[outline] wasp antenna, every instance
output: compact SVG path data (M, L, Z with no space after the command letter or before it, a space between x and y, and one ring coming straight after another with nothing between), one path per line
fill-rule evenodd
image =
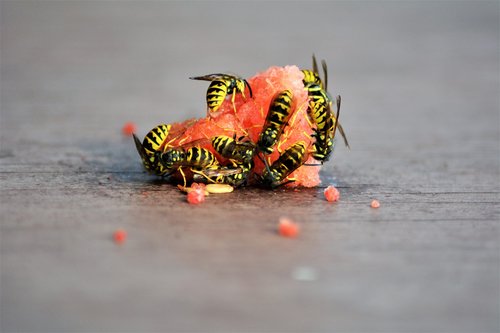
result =
M250 85L246 79L244 79L244 82L245 84L248 88L249 89L250 97L253 98L253 95L252 90Z
M216 74L211 74L207 75L197 76L189 77L189 79L196 80L212 81L214 79L214 75Z
M336 119L335 130L338 126L338 129L343 139L345 145L349 150L350 148L350 146L346 136L345 132L343 128L339 122L338 119L340 111L341 100L341 96L339 95L338 94L336 102L337 104L337 112ZM334 134L335 136L335 131Z
M337 108L335 124L332 137L336 137L335 136L339 121L340 108L341 102L341 97L342 96L338 95L336 100Z
M340 123L339 125L338 123L338 129L343 139L345 146L349 149L350 149L350 145L349 144L343 128Z
M325 91L327 90L328 84L328 74L326 61L324 59L321 61L324 77L324 78L325 84L324 82Z
M270 167L269 169L269 164L267 162L265 158L263 158L258 154L257 153L257 157L263 162L268 173L271 174Z
M318 73L318 67L316 59L314 52L312 55L312 59L313 71L316 73Z

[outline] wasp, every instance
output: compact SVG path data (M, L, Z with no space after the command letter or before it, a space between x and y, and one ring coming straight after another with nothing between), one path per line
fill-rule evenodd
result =
M155 157L159 162L164 170L168 171L168 176L173 174L178 171L181 175L184 182L184 186L186 186L186 177L182 168L188 168L193 172L204 169L213 169L218 167L219 163L214 154L207 149L199 146L188 147L180 146L168 149L164 152L156 152Z
M234 166L226 166L217 168L207 169L199 171L194 171L195 173L192 179L196 182L204 182L208 181L213 183L228 184L237 187L243 185L247 182L249 174L253 168L254 164L252 160L244 163L239 163Z
M316 132L315 137L322 135L326 137L325 131L331 128L331 118L333 115L331 109L332 99L327 91L328 83L328 74L327 65L325 60L321 61L323 71L324 83L320 78L317 63L313 53L313 70L303 70L304 76L303 83L304 81L305 88L308 92L309 99L308 114L312 121L316 126ZM342 128L341 124L338 124L338 129L344 141L344 143L349 149L349 144L343 128Z
M159 159L165 169L172 170L178 169L180 167L191 167L199 169L215 167L219 165L218 161L213 153L207 149L197 146L187 148L179 147L171 148L162 153L159 153Z
M209 150L194 145L200 142L192 142L188 144L173 148L169 144L176 139L183 129L177 129L176 133L171 133L171 125L161 124L152 129L145 137L142 144L135 134L133 136L136 148L143 162L145 169L150 173L161 176L166 176L176 171L181 167L185 167L204 168L218 165L218 162L214 155Z
M163 166L160 161L157 152L160 152L165 143L171 129L171 124L160 124L151 130L144 138L142 144L135 134L133 136L136 148L143 162L145 169L150 172L157 175L163 175L168 172Z
M228 184L236 187L246 183L249 175L254 166L253 159L255 149L255 145L249 141L236 140L236 134L233 138L221 135L213 137L211 141L214 148L221 156L230 159L233 165L203 170L197 173L195 170L194 181L200 181L207 180L211 182ZM204 179L200 179L201 175Z
M337 98L337 111L336 116L331 115L324 121L325 125L323 129L320 130L319 128L315 129L315 133L312 135L315 139L313 146L313 151L311 156L322 163L328 160L332 151L334 147L334 140L336 132L338 126L338 122L340 111L341 98L340 94Z
M306 87L309 95L309 104L307 112L313 122L316 126L316 134L321 133L325 133L332 128L332 124L336 124L345 144L348 148L350 147L345 133L339 122L339 125L331 109L332 99L326 91L316 84L310 84ZM317 135L315 135L316 139Z
M331 109L332 99L326 90L324 90L321 86L317 84L311 83L306 86L308 93L309 97L308 114L313 123L316 125L317 129L322 130L327 126L327 121L332 115Z
M228 136L220 135L212 138L212 145L217 152L222 156L226 158L240 162L247 163L251 161L254 156L255 146L251 141L246 141L236 140L236 134L232 138Z
M234 75L218 73L215 74L210 74L202 76L190 77L190 79L199 80L211 81L211 82L207 90L206 99L209 112L216 112L225 100L228 95L232 95L231 100L233 107L236 113L235 102L235 92L240 92L245 99L245 88L247 87L249 91L250 97L253 97L252 89L247 80Z
M280 137L292 114L292 101L293 95L290 90L284 90L276 94L272 100L265 120L263 128L258 140L257 145L258 150L266 154L272 154L274 145L278 142Z
M157 175L163 175L168 172L162 165L159 159L160 154L156 153L165 151L176 138L185 131L187 125L185 126L179 126L174 130L172 130L172 125L168 124L160 124L147 133L142 143L140 141L135 134L133 135L136 148L140 155L146 170Z
M272 165L268 169L264 169L262 176L261 176L263 185L273 188L283 185L289 182L286 179L290 174L304 164L307 156L306 151L306 142L300 141L286 149Z

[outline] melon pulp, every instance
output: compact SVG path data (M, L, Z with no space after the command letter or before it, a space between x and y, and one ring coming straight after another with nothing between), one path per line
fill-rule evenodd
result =
M313 130L308 120L307 110L308 104L308 94L302 82L303 74L297 66L290 66L280 67L274 66L247 80L252 89L253 97L252 99L247 88L244 98L241 93L235 93L234 106L231 100L232 96L228 96L219 109L206 118L190 119L184 122L172 124L171 135L167 138L168 146L176 146L194 143L213 152L222 164L228 162L214 151L210 141L212 137L220 135L243 137L256 143L262 130L272 98L278 93L287 89L293 93L292 115L272 153L266 156L260 155L268 160L270 164L276 160L283 151L299 141L305 142L307 149L311 151ZM292 187L298 186L313 187L320 183L318 162L309 156L306 163L311 165L303 165L287 177L296 180L285 185ZM258 175L262 174L264 165L259 157L254 157L255 166L253 172Z

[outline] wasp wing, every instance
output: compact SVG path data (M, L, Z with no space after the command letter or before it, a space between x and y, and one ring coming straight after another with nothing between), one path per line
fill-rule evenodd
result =
M345 146L350 149L350 145L349 144L344 130L338 120L339 118L341 101L341 97L339 94L337 97L337 105L336 124L336 130L338 126L339 133L341 134L341 135L343 139ZM335 131L334 134L335 136Z
M327 65L325 60L323 60L321 61L324 77L324 86L325 90L327 90L328 84L328 76Z
M136 148L139 154L144 161L147 161L149 158L141 142L134 133L133 136Z
M233 75L221 73L216 73L212 74L209 74L200 76L190 77L188 79L197 80L212 81L222 79L232 78L239 79L239 77Z

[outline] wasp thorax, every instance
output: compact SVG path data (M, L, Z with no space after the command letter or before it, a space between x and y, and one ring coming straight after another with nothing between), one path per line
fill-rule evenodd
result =
M273 151L273 147L276 141L276 140L273 136L268 133L262 133L259 139L258 144L258 150L266 154L271 154Z
M174 165L184 160L185 156L185 154L182 150L178 149L170 149L166 151L167 152L161 154L160 157L162 163L167 169L175 167L174 166Z

